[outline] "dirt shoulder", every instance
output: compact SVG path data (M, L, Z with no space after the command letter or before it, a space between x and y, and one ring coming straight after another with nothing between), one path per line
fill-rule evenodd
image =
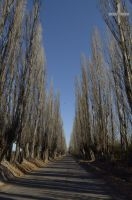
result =
M25 175L26 174L27 174L32 171L37 170L40 168L46 167L49 162L54 162L52 161L62 159L58 157L59 158L54 159L54 160L52 159L51 159L47 161L39 160L38 159L26 160L25 158L21 164L16 162L17 163L11 163L7 161L2 161L2 163L0 165L0 187L4 186L4 185L8 184L8 181L15 178L16 177L21 177Z
M77 159L77 161L85 170L93 172L98 176L104 179L110 186L112 188L119 194L123 195L127 200L132 199L132 173L131 168L127 168L120 166L113 166L108 163L104 162L95 161L91 162L92 161L86 161Z

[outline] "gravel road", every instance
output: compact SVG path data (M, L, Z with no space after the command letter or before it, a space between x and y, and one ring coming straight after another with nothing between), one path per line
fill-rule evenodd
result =
M39 170L32 172L25 176L20 178L16 178L15 180L11 180L8 185L0 188L0 200L38 200L74 200L72 199L79 200L124 200L120 197L113 191L113 189L108 186L105 181L97 177L93 173L85 171L71 156L67 156L62 159L54 162L50 162L47 167L41 168Z

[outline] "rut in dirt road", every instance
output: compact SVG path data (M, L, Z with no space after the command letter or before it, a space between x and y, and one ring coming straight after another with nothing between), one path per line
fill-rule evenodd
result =
M115 194L107 185L104 181L98 178L93 174L84 170L71 156L67 156L60 160L49 163L47 167L42 168L27 175L21 178L18 178L14 180L10 181L10 184L2 188L0 194L0 199L15 200L44 200L57 200L64 199L71 200L69 199L82 200L102 200L106 199L109 200L113 200L122 199Z

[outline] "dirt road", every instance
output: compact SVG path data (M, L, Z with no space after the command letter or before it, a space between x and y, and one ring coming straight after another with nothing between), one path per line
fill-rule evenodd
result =
M21 178L18 178L14 180L10 181L9 185L5 186L0 189L0 200L6 200L4 199L11 200L44 200L57 200L64 199L69 200L73 199L78 200L116 200L122 200L122 198L117 195L105 182L90 172L86 172L71 156L67 156L60 160L49 163L47 167L42 168L27 175Z

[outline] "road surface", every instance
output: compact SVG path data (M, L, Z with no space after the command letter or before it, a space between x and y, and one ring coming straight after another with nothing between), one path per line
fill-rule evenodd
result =
M86 172L71 156L67 156L60 160L49 163L47 167L42 168L29 174L24 176L24 177L13 180L8 184L10 185L5 186L0 189L0 200L38 200L74 200L72 199L79 200L122 200L122 198L117 196L113 191L106 183L91 172Z

